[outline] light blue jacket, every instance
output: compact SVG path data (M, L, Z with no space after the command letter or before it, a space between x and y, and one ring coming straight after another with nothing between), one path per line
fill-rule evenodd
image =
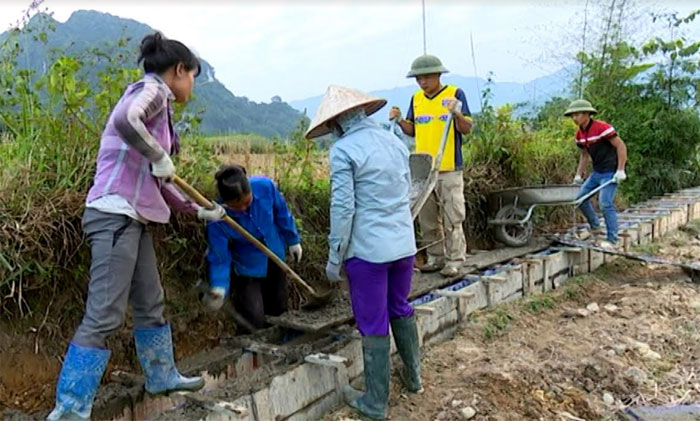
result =
M352 257L357 257L373 263L386 263L416 254L415 239L408 194L410 189L409 152L400 139L369 118L365 118L349 128L334 144L330 152L331 181L332 185L331 208L331 231L329 237L329 262L337 265Z

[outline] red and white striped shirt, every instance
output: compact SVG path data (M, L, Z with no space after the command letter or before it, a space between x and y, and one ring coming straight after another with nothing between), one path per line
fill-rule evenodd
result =
M579 128L576 134L576 142L577 146L586 150L592 158L594 171L604 173L609 172L613 172L617 170L617 151L610 141L618 135L614 127L603 121L591 119L585 128Z

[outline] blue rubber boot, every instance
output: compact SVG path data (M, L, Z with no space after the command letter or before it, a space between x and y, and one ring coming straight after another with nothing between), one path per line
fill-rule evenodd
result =
M195 391L201 389L204 385L204 380L200 377L186 377L180 374L175 366L170 325L166 323L162 326L150 328L136 328L134 332L135 344L138 358L144 372L146 381L145 386L146 391L151 394L161 394L173 391Z
M365 388L364 394L348 385L344 386L343 396L346 403L363 415L371 419L380 420L386 420L389 394L390 370L390 336L364 336L362 339L363 345Z
M71 343L69 347L58 379L56 397L56 406L46 419L50 421L61 420L89 419L96 392L109 360L110 351L106 349L84 347Z

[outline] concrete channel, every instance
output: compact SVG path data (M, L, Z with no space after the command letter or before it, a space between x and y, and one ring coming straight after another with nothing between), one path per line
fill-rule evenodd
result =
M152 396L144 393L140 377L112 372L110 376L114 381L101 389L93 411L93 418L119 421L142 420L204 420L289 421L316 420L342 404L341 386L361 377L363 369L360 338L344 312L337 319L324 324L316 320L315 327L305 332L285 326L276 326L255 337L235 337L224 340L218 348L205 351L180 363L185 373L204 375L206 387L199 393ZM488 262L462 278L450 280L447 285L423 283L432 287L414 290L412 305L416 309L421 345L437 343L451 338L461 322L473 311L535 294L540 294L558 288L573 276L594 271L617 257L586 249L554 246L545 244L513 252L482 253L481 262ZM659 197L635 205L620 213L621 235L625 248L653 242L693 220L700 219L700 186Z

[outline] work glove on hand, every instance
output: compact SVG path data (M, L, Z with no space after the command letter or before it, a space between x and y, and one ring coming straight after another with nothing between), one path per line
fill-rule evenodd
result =
M171 159L166 152L160 159L156 161L151 163L151 174L156 177L164 179L166 181L171 181L175 175L175 168Z
M335 282L339 282L343 281L343 277L341 273L341 265L332 263L329 261L326 266L326 275L329 281Z
M462 109L462 102L458 100L455 98L445 99L445 107L454 115L460 114Z
M583 184L584 180L582 176L578 174L577 173L573 181L573 184L577 184L578 185Z
M302 255L303 250L302 249L301 244L296 244L289 247L289 251L291 255L295 262L297 262L297 263L301 261Z
M203 220L210 221L218 221L222 219L226 214L225 210L222 206L217 203L214 203L212 208L208 208L200 207L197 212L198 218Z
M627 178L626 174L624 170L617 170L614 175L612 179L613 183L619 184Z
M201 298L202 304L207 311L217 311L223 306L225 298L225 289L222 287L211 287L207 292L206 290Z
M400 108L396 106L392 106L389 113L389 120L401 120L401 116L402 116Z

